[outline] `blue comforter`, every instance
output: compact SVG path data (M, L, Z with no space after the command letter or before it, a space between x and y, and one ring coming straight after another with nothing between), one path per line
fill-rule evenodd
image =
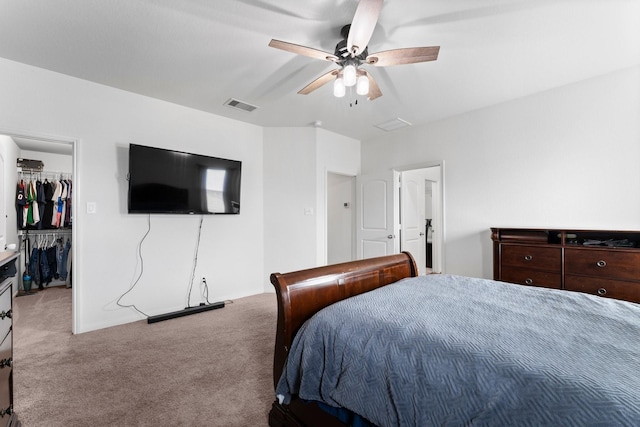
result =
M430 275L409 279L342 301L325 308L304 324L294 341L276 392L286 404L294 393L303 398L350 410L379 426L525 426L640 426L640 305L573 292L528 287L486 280L446 275Z

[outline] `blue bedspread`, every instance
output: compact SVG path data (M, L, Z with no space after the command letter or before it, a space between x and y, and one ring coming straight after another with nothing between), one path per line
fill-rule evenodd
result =
M446 275L429 275L405 280L340 302L325 308L304 324L293 343L286 366L275 392L287 403L292 394L350 410L381 426L636 426L640 426L640 305L578 293L522 286L486 280Z

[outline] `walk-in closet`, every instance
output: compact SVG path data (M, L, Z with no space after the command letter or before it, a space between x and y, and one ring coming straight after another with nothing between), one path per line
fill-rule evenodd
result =
M46 170L43 160L17 158L18 181L16 187L16 222L19 238L19 245L24 267L22 278L22 293L27 294L52 286L64 285L69 288L72 286L72 264L73 260L71 244L72 219L71 208L73 196L73 182L71 174L67 172Z
M20 254L17 263L16 286L13 294L19 298L34 298L40 292L51 290L72 292L73 282L73 249L72 245L73 219L72 211L74 187L73 174L73 145L69 142L9 135L5 135L0 138L3 160L3 187L5 206L4 245L7 250L17 250Z

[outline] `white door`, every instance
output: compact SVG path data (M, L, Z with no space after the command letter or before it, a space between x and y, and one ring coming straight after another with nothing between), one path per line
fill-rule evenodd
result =
M444 198L443 196L444 188L441 177L432 182L432 227L431 231L432 243L432 273L442 273L444 270ZM438 169L438 174L441 174Z
M399 253L399 245L397 220L399 208L397 203L399 190L399 174L395 171L387 171L368 175L359 176L356 181L357 218L356 223L356 254L358 259L362 259Z
M400 247L402 251L410 252L413 256L418 266L419 275L425 274L426 270L426 239L425 216L425 180L423 171L419 170L407 171L401 173L400 184L401 203L400 210L400 230L401 239Z

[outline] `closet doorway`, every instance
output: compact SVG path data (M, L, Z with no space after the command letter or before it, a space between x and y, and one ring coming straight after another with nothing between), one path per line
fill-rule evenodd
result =
M54 188L64 182L61 190L71 191L71 200L78 196L74 191L74 179L76 168L75 156L76 144L75 139L45 136L24 132L8 132L0 129L0 140L4 161L2 174L4 178L3 188L6 211L6 222L3 229L7 244L15 243L21 253L17 278L18 289L14 289L14 294L29 297L31 293L26 293L23 281L23 273L30 275L35 267L34 260L39 259L41 264L47 265L46 255L56 254L55 260L49 260L56 265L51 270L41 268L38 272L38 281L31 280L31 292L35 293L48 288L70 288L72 303L72 323L68 325L70 332L75 333L76 327L75 307L77 287L73 280L76 263L71 262L76 237L72 231L75 226L75 201L69 205L56 203L55 213L47 212L47 221L39 221L40 225L23 225L27 222L21 218L16 203L19 192L19 183L38 182L51 184ZM51 219L58 217L58 223L50 223ZM33 224L34 218L29 216L28 221ZM21 159L22 167L17 166ZM45 277L44 270L49 274Z
M346 175L332 172L327 172L327 188L326 192L327 196L327 264L333 264L351 261L355 259L355 211L354 207L355 199L355 176Z

